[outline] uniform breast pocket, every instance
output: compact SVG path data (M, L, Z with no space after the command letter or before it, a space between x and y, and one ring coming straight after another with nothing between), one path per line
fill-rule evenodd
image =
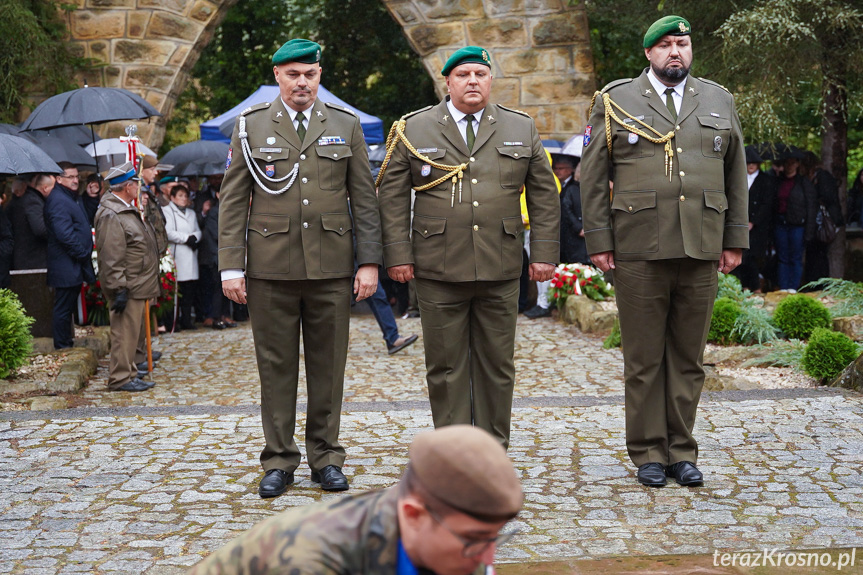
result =
M351 216L346 213L323 213L321 217L322 228L321 245L321 270L328 273L343 272L352 272L354 268L352 226Z
M275 214L251 214L249 218L247 246L247 270L251 272L286 273L290 272L289 242L290 216Z
M658 251L658 215L655 191L635 191L633 192L615 192L612 202L613 226L615 245L615 250L623 254L651 253Z
M261 173L271 178L279 178L284 176L293 168L293 164L288 162L290 158L290 150L287 148L273 147L265 147L261 148L251 148L251 155L252 159L259 169Z
M502 146L497 148L499 155L499 164L500 180L502 188L517 189L523 185L529 166L531 150L529 146Z
M418 270L434 273L444 273L446 261L446 236L445 232L447 223L446 218L440 218L414 215L412 227L413 231L412 236L413 252L415 261L415 265Z
M433 167L428 161L417 158L414 154L410 154L411 179L413 187L421 187L427 185L445 175L443 170ZM446 148L425 148L419 147L418 151L421 155L435 163L441 164L445 163L444 159L446 154ZM449 180L446 180L437 186L439 187L446 184Z
M722 251L725 215L727 208L727 199L725 193L721 191L716 191L704 190L704 205L702 215L702 251L708 253L719 253Z
M618 124L613 122L614 129L613 148L615 157L623 159L634 159L654 156L658 145ZM655 136L652 132L636 121L625 122L627 126ZM639 118L645 124L653 126L653 115L646 115Z
M699 116L698 119L700 126L702 138L702 149L704 157L719 158L724 158L728 146L731 130L731 122L727 119L710 116Z
M321 189L333 190L342 189L345 185L346 177L349 160L352 155L351 148L347 145L329 145L325 146L316 146L317 161L319 173L319 184Z

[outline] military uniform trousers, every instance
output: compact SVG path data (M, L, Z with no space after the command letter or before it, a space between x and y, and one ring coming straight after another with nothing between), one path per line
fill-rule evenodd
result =
M109 314L111 343L108 385L110 389L117 389L137 376L137 369L135 363L136 352L139 336L144 319L144 313L146 300L136 299L129 299L123 313L111 310ZM108 304L113 306L113 300Z
M472 424L489 432L507 448L509 443L512 401L515 375L514 354L519 280L460 282L449 282L416 278L416 289L422 323L427 372L427 384L435 428L456 424Z
M682 461L696 462L698 450L696 441L692 434L697 407L704 381L703 354L717 289L717 261L686 258L646 261L615 261L614 282L619 315L624 359L626 437L629 456L636 466L652 462L669 465Z
M266 444L260 457L263 470L281 469L290 473L299 466L301 455L294 438L299 367L300 330L304 344L308 402L305 435L306 452L310 468L316 472L329 465L343 466L346 453L338 442L345 367L348 343L352 279L347 277L322 280L271 280L247 278L248 304L261 383L261 415Z

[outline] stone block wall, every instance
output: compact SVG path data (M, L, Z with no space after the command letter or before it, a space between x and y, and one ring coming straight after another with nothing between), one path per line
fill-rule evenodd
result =
M74 0L77 9L68 13L67 22L71 40L79 55L95 59L101 66L77 79L79 86L87 85L125 88L142 96L164 115L160 118L135 121L139 129L138 134L149 147L157 148L163 139L166 121L180 92L184 89L191 69L229 9L238 0ZM130 122L116 122L100 128L102 137L118 137Z
M478 45L488 49L492 57L493 86L492 98L495 102L527 112L533 117L543 138L566 139L583 130L590 99L596 88L590 46L587 16L583 4L571 6L568 0L383 0L389 11L402 27L411 44L423 59L424 65L434 80L438 94L442 97L446 94L445 80L439 73L444 63L455 50L467 45Z

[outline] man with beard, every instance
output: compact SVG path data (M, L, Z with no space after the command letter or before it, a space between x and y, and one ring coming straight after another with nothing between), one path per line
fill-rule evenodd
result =
M614 81L597 94L585 135L581 184L585 237L591 259L603 272L613 269L624 354L626 437L629 456L638 469L637 479L646 486L664 486L668 475L682 485L700 485L704 479L696 466L697 443L691 432L704 379L702 360L717 287L717 270L727 274L739 264L748 240L746 165L740 125L732 95L718 84L688 75L693 56L689 22L678 16L667 16L653 23L645 35L643 46L650 66L638 78ZM609 177L614 181L613 195L609 194Z

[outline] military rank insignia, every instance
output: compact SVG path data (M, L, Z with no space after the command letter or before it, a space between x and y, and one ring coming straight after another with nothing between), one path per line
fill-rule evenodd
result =
M585 129L584 135L583 138L583 145L584 147L588 146L591 140L592 129L592 125L587 125Z
M275 174L275 166L273 165L266 165L265 168L265 173L267 177L271 177L272 178Z
M226 160L225 170L228 171L226 170L230 167L232 160L232 148L229 148Z

